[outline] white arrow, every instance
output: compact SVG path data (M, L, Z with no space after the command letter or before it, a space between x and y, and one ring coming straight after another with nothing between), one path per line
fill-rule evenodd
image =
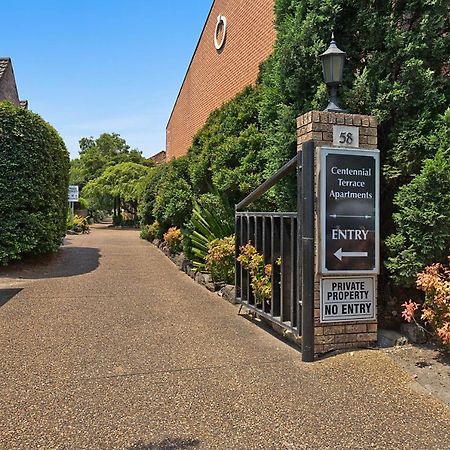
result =
M360 218L369 219L373 217L369 215L341 215L333 214L328 217L333 218Z
M339 248L334 254L335 257L341 261L343 257L368 257L368 252L344 252L343 253L342 248Z

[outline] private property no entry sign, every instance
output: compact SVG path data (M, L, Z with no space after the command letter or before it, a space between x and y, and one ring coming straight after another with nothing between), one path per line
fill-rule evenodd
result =
M321 232L320 239L321 243L320 264L322 274L377 274L379 269L379 151L344 148L320 148L320 204Z
M370 320L375 319L376 315L375 288L375 281L374 277L337 277L335 278L325 278L321 280L321 310L320 319L321 323L334 322L340 322L360 320Z

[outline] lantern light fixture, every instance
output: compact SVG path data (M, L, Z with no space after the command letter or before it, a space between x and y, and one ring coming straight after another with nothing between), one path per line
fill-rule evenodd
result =
M329 103L325 111L338 112L345 112L339 105L337 94L337 88L342 84L343 78L343 72L346 53L338 48L335 41L334 33L332 33L331 41L327 50L319 56L321 60L324 80L329 89Z

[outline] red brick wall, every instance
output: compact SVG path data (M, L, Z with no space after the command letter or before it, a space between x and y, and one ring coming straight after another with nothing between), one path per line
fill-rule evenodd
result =
M260 64L271 54L275 38L273 0L215 0L198 45L167 126L166 133L166 145L168 160L185 154L190 146L194 135L203 125L211 112L232 98L246 86L254 83L257 77ZM214 45L214 33L218 14L227 17L227 37L224 47L218 52Z

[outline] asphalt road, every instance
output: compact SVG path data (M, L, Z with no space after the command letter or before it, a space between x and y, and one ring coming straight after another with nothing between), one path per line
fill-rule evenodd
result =
M54 257L0 270L0 449L296 449L307 448L450 449L450 410L433 398L417 392L410 377L384 354L373 350L343 354L311 364L302 363L298 351L237 314L237 308L205 290L176 268L159 250L139 239L137 232L98 227L88 235L68 237L66 246Z

